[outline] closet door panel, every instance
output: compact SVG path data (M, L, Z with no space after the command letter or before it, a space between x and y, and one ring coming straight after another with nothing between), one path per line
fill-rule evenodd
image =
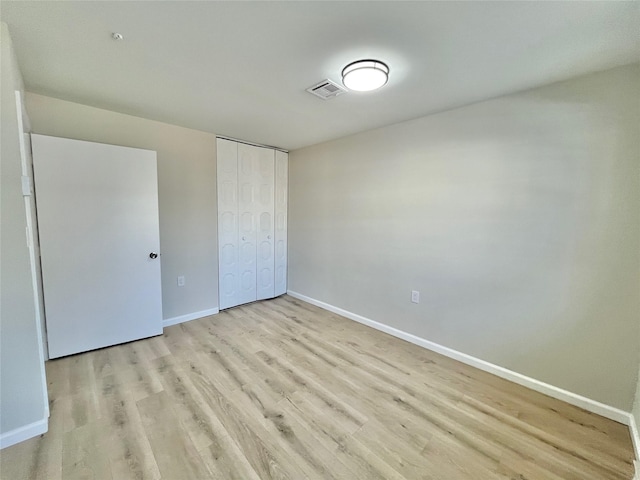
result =
M275 271L274 282L275 280L274 297L286 293L287 287L287 233L288 175L288 154L277 150L275 153Z
M238 208L238 143L218 138L217 143L217 173L218 203L219 295L219 309L228 308L239 304L240 285L239 266L239 250L238 231L239 227Z
M257 184L258 193L256 204L257 234L258 238L257 263L257 299L274 298L274 248L275 244L274 233L274 201L275 153L273 149L259 148L259 165L257 171Z
M239 237L240 252L239 256L240 278L239 305L257 300L257 290L256 286L257 276L257 240L256 201L259 161L259 148L252 146L238 143L238 152L239 214L240 218Z

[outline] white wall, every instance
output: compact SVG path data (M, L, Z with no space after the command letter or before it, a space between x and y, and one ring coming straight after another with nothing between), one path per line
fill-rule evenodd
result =
M163 316L167 319L218 308L216 173L216 138L214 134L189 129L34 94L26 93L26 104L33 132L42 134L153 150L157 151L158 167ZM186 284L183 288L176 285L178 275L185 275Z
M290 153L289 242L289 289L603 403L630 411L638 372L640 292L640 65L636 64L370 131L295 151ZM421 304L410 304L410 290L420 290Z
M47 395L43 385L44 365L41 360L28 247L26 240L26 211L21 188L21 177L22 173L19 140L23 128L18 122L15 95L15 90L22 90L22 79L16 61L7 24L1 23L0 63L1 107L0 150L0 438L3 445L43 431L46 427Z

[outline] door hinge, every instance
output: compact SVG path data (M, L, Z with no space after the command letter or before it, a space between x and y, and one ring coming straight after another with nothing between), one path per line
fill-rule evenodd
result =
M21 177L22 187L22 192L23 196L31 196L33 192L32 189L31 181L30 177L24 175Z

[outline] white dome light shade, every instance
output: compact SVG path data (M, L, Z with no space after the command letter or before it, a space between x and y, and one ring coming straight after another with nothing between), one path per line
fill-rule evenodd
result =
M375 60L359 60L348 65L342 71L343 83L349 90L360 91L370 91L380 88L388 82L389 68L385 63Z

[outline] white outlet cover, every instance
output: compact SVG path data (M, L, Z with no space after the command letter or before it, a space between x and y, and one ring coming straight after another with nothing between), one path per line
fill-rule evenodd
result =
M411 294L411 301L414 303L419 303L420 299L419 298L420 295L418 291L412 291Z
M178 276L177 279L177 285L180 286L180 287L185 285L185 277L183 276Z

